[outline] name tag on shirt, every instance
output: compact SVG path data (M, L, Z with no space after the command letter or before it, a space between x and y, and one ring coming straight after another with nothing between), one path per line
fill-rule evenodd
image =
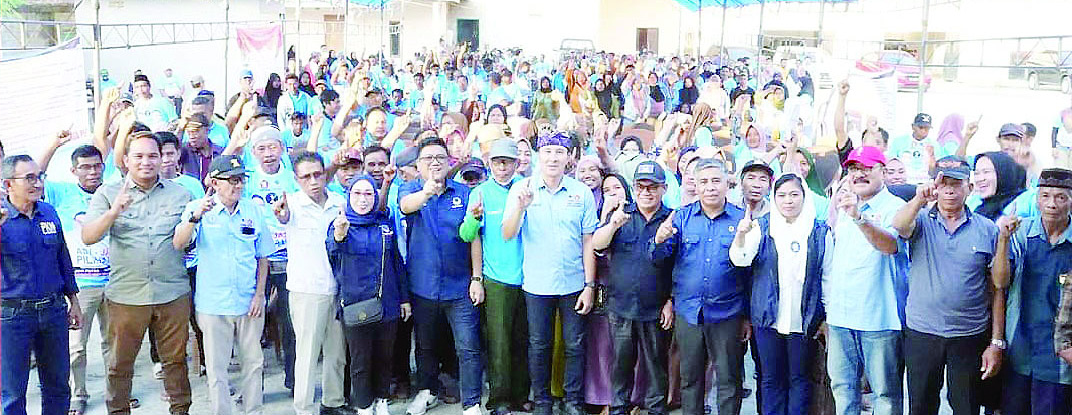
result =
M568 202L567 202L569 207L582 207L583 205L582 200L582 196L578 194L572 194L568 196Z
M450 209L456 209L461 208L464 206L460 197L456 196L452 198Z
M42 222L38 225L40 225L41 230L44 235L53 235L57 233L57 228L55 222Z

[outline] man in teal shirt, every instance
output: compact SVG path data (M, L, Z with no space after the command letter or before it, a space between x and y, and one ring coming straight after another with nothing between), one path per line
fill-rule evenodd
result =
M956 154L958 144L952 140L942 144L938 143L937 139L929 136L931 125L931 116L924 113L918 113L914 119L911 134L893 138L889 141L886 155L887 159L892 158L897 158L905 164L907 180L909 184L919 184L932 181L930 171L933 167L935 161L944 157Z
M503 240L501 231L503 215L510 187L520 178L516 175L518 152L517 144L509 139L499 139L492 143L488 156L492 178L476 187L469 200L468 213L460 229L460 236L466 243L481 237L483 252L482 267L486 297L485 320L488 339L489 379L489 395L487 407L492 409L491 415L503 415L514 411L531 412L531 405L528 401L530 383L527 369L527 314L522 289L522 250L521 239Z

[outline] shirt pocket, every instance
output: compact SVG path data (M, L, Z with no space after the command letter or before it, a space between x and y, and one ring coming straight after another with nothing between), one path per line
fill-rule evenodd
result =
M687 233L682 236L682 255L685 256L702 255L703 251L702 247L703 235L698 233Z

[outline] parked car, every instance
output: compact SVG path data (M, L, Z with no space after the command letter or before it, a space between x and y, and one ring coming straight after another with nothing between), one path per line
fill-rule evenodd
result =
M818 47L798 46L780 46L776 49L773 59L774 64L779 64L783 59L794 60L800 62L807 62L813 77L815 77L814 82L817 87L825 89L832 88L834 83L830 68L833 60L828 52Z
M898 89L905 90L915 90L919 88L921 81L919 61L916 57L909 53L901 50L884 50L866 54L857 60L855 65L856 69L871 74L887 72L892 69L897 79ZM924 74L922 78L923 89L928 90L932 80L930 75Z
M1013 68L1009 68L1009 80L1025 81L1028 88L1036 90L1045 85L1059 86L1060 90L1065 93L1072 92L1072 52L1065 52L1061 53L1051 50L1021 54L1013 57L1012 64Z

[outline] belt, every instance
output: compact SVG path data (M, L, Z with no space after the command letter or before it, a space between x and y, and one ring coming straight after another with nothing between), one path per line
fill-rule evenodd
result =
M0 300L0 306L11 308L20 308L43 309L53 305L55 303L62 300L62 296L59 294L51 294L53 295L38 299L4 299Z
M269 261L269 274L285 274L286 272L287 263L286 259L281 261Z

